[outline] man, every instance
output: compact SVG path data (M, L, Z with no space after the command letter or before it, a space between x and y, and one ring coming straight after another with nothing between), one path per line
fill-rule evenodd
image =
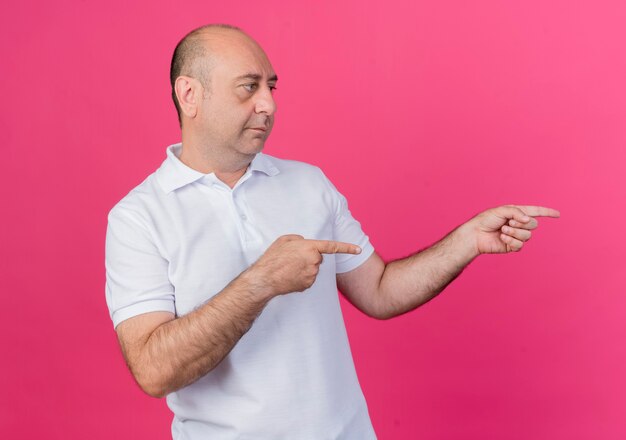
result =
M301 162L278 159L261 152L273 126L276 107L273 94L278 78L262 48L240 29L226 25L210 25L192 31L178 44L171 64L172 93L182 130L182 143L168 147L164 164L118 203L109 214L106 245L107 301L124 357L139 386L152 397L166 397L173 414L172 433L176 439L376 439L354 368L336 290L371 318L387 319L414 309L438 294L479 254L519 251L537 225L536 216L559 217L557 210L530 206L503 206L480 213L428 249L385 265L348 209L346 200L318 168Z

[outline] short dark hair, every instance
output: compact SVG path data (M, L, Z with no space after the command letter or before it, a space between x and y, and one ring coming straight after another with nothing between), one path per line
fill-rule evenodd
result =
M208 24L195 29L190 32L181 39L175 48L172 58L170 70L170 79L172 91L172 99L176 108L180 127L182 128L181 108L176 96L175 85L176 79L182 75L192 76L199 80L204 88L208 90L210 86L208 71L211 67L208 59L210 55L201 40L202 34L207 30L214 28L231 29L243 32L243 30L235 26L228 24L217 23L215 24ZM198 62L202 62L204 68L198 68Z

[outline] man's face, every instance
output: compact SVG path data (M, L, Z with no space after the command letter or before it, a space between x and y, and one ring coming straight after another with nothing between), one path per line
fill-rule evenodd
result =
M214 54L214 67L209 71L210 83L198 110L197 127L201 139L207 147L226 154L238 153L246 155L256 154L263 149L265 141L269 136L273 127L276 104L273 97L273 93L277 80L275 73L265 54L259 46L245 36L230 32L211 39L209 48Z

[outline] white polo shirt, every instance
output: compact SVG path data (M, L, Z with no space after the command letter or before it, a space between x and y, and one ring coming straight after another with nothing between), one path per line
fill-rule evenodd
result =
M167 148L167 157L159 169L124 197L109 213L106 240L106 299L114 326L126 319L146 312L169 311L180 317L207 301L255 261L281 235L298 234L306 238L343 241L360 245L361 254L325 254L315 283L307 290L273 298L228 355L209 373L192 384L168 395L167 404L174 414L172 433L174 439L230 439L367 440L376 438L354 367L337 293L336 274L353 270L375 251L358 223L351 215L345 199L318 167L297 161L279 159L263 153L257 154L244 174L232 189L212 174L203 174L188 167L178 159L182 146L176 143Z

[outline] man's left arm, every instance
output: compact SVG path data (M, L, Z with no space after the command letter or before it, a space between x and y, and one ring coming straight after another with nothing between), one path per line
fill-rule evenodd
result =
M452 281L458 276L469 263L480 254L518 252L531 237L531 231L538 226L536 216L559 217L561 213L551 208L532 206L506 205L484 211L458 227L435 244L406 258L396 260L387 264L374 252L367 261L352 271L337 274L338 287L344 296L354 305L368 315L380 319L388 319L408 312L427 302L441 292Z

